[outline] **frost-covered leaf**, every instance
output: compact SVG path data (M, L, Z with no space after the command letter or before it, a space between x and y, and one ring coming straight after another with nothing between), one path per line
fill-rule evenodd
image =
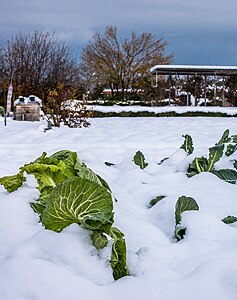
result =
M107 237L103 234L104 233L97 230L95 230L94 232L93 230L92 238L93 244L97 249L101 249L107 246L108 245L108 241Z
M231 224L235 222L237 222L237 217L233 216L228 216L222 219L222 221L226 224Z
M219 170L213 170L212 173L219 177L221 179L229 183L230 183L234 184L237 180L237 172L235 170L229 169L223 169Z
M185 150L188 154L192 154L194 150L192 138L190 135L186 134L187 135L183 135L184 139L184 143L183 144L180 148Z
M126 263L126 243L123 237L124 236L122 232L113 226L110 231L110 235L114 240L112 247L112 252L111 259L110 263L113 270L113 276L115 280L116 280L128 275L128 271Z
M184 211L193 210L199 210L199 207L196 201L191 197L181 196L179 198L176 203L175 210L175 215L176 225L181 223L181 215Z
M150 204L150 207L152 207L158 203L156 202L158 202L166 197L167 196L161 195L159 196L158 196L154 199L151 200L149 204Z
M74 177L57 186L50 195L49 203L43 213L42 223L44 224L45 228L59 232L72 223L76 223L80 224L84 227L93 230L101 230L108 233L113 222L113 205L111 195L105 188L96 183L84 178L76 178Z
M26 178L24 176L22 171L17 174L18 175L7 176L0 178L0 184L4 186L4 187L8 192L12 192L16 190L23 185L23 184L26 180Z
M142 169L146 168L148 165L149 164L145 162L145 158L143 153L141 151L137 151L133 159L134 163L137 165Z

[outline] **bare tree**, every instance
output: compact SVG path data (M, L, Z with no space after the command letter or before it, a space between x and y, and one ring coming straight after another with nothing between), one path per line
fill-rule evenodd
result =
M47 106L47 96L50 90L53 90L59 84L76 87L78 83L78 62L76 57L72 53L71 49L66 45L57 41L51 33L36 32L32 34L18 34L11 40L6 43L0 57L3 61L4 80L9 82L12 77L15 97L22 95L27 96L31 94L35 94L44 100L43 103Z
M169 64L172 60L173 56L171 55L165 56L165 50L168 43L162 38L156 39L155 35L149 32L146 32L139 34L132 32L130 39L127 38L123 39L119 38L117 28L112 26L107 26L103 35L96 33L93 38L83 50L81 58L81 70L85 78L90 79L94 83L109 87L114 95L115 92L121 91L122 98L125 97L129 89L133 89L135 92L147 85L147 77L149 73L149 68L157 64Z

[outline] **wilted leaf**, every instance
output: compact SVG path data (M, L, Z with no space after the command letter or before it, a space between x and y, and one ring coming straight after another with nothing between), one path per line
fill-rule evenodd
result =
M26 178L24 176L22 171L17 174L18 175L7 176L0 178L0 184L4 186L4 187L8 192L12 192L16 190L23 185L23 184L26 180Z
M64 163L60 161L59 160L57 165L40 163L33 163L27 164L20 168L21 172L25 171L28 174L34 175L37 181L39 186L39 190L42 192L45 188L49 188L53 189L57 184L62 182L67 178L64 174L65 168L66 168Z

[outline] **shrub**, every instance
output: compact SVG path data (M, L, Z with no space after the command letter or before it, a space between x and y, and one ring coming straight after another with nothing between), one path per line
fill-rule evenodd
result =
M1 105L0 107L0 116L4 117L5 113L4 109Z

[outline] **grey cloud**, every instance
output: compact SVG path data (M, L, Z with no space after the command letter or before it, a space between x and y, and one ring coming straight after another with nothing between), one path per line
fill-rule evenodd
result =
M237 26L236 18L237 8L237 4L236 0L167 0L69 0L1 0L0 5L0 35L5 38L20 31L26 31L41 30L54 31L56 35L59 39L66 40L73 43L84 44L90 39L95 31L103 31L106 25L116 25L124 36L134 30L138 32L145 31L151 31L160 36L165 36L170 42L170 47L175 46L179 51L182 47L182 43L187 43L187 38L191 45L193 42L197 48L198 43L202 38L200 34L195 34L197 42L192 40L192 32L197 32L201 33L210 32L225 32L229 36L231 31L233 35L233 41L228 40L229 47L235 46L234 38L236 38ZM219 37L215 35L215 41L221 49L221 41ZM192 51L196 51L194 46ZM206 42L208 45L208 38Z

